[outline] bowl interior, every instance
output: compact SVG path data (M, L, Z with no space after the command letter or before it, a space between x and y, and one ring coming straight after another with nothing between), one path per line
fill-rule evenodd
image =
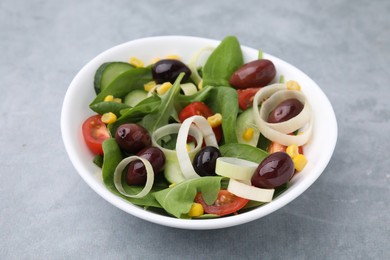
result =
M242 224L264 216L282 207L293 200L306 190L322 173L329 161L334 150L337 138L337 124L334 112L330 102L317 84L304 73L295 67L280 59L264 52L263 57L272 60L276 67L277 73L276 80L282 74L286 81L291 79L298 81L311 104L314 116L313 134L311 139L304 149L308 162L304 170L294 177L288 190L271 202L263 206L239 215L216 219L198 220L185 220L161 215L147 211L124 200L108 191L104 186L101 176L101 170L92 161L93 155L86 146L82 137L81 126L84 120L89 116L95 114L88 106L95 96L93 81L96 70L102 63L110 61L127 61L131 57L136 57L148 64L155 58L162 58L168 55L179 55L184 62L188 63L192 55L200 49L206 46L217 46L219 41L201 38L181 36L164 36L140 39L122 44L112 48L102 53L85 65L79 72L70 84L63 103L61 118L61 128L64 144L71 161L77 171L87 184L101 196L117 207L133 215L151 222L172 227L190 229L209 229L222 228ZM256 59L258 54L257 50L242 46L245 61L250 61Z

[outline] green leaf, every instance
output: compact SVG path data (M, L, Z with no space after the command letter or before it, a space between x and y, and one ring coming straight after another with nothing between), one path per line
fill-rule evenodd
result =
M102 101L104 102L99 102L90 106L91 109L97 113L101 115L105 113L111 112L115 114L118 118L121 114L120 111L124 109L131 107L124 103L120 103L112 101Z
M240 45L236 37L234 36L229 36L224 39L221 42L215 50L211 54L207 60L204 66L203 71L203 86L230 86L229 80L232 75L237 69L243 65L243 57Z
M198 101L204 102L209 96L213 87L211 86L207 86L200 91L192 95L187 96L179 94L175 102L175 107L177 111L181 111L182 109L188 105L193 102Z
M127 71L123 73L118 76L105 88L99 93L90 105L90 107L95 104L103 101L107 95L112 95L117 98L122 98L132 90L144 88L143 87L144 84L152 80L151 68L135 68Z
M165 189L154 193L155 198L166 211L174 216L178 218L185 218L191 207L194 202L194 199L197 193L197 192L201 192L204 200L206 204L210 205L214 203L217 198L219 191L221 187L221 181L222 177L203 177L201 178L191 179L180 183L170 188Z
M233 157L242 159L250 161L257 163L259 163L265 159L268 155L269 154L265 151L253 146L245 144L233 143L229 143L231 144L226 144L219 147L220 151L223 156L228 157Z
M206 101L206 104L211 108L214 113L221 113L222 117L222 126L224 141L226 143L237 143L236 128L236 122L239 109L238 106L238 96L236 90L230 87L213 87L210 92L209 97Z
M112 136L114 136L117 128L121 125L127 123L137 123L141 121L146 115L156 112L159 107L161 103L160 97L156 96L152 96L145 99L136 105L135 107L127 109L121 111L122 115L119 117L117 121L113 123L108 125L109 130Z
M180 83L185 73L181 73L177 78L174 83L172 87L161 97L161 102L156 112L146 115L143 119L141 124L150 132L154 132L158 128L168 124L170 118L172 114L176 113L174 106L175 105L175 101L180 92Z

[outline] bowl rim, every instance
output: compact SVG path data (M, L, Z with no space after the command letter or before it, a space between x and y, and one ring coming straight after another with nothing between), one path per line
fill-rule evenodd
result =
M280 196L271 202L262 206L241 214L215 219L178 219L173 217L165 216L145 210L138 206L134 205L112 193L106 188L102 189L101 185L96 182L96 178L82 166L82 159L77 157L75 151L76 147L72 143L72 137L74 134L67 125L68 121L71 117L71 110L72 97L75 93L77 84L92 64L96 62L100 57L106 55L115 50L133 44L138 44L147 41L173 40L190 41L196 40L211 44L217 44L221 41L206 38L189 36L168 35L170 36L155 36L137 39L114 46L102 52L83 66L73 79L70 84L66 92L61 111L61 130L63 142L68 155L75 169L82 178L93 190L107 201L118 208L132 215L153 223L176 228L187 229L216 229L230 227L246 223L265 216L283 207L295 199L312 185L324 171L331 158L335 148L338 134L336 117L332 105L327 97L318 85L302 71L287 62L269 54L265 53L263 55L295 69L310 81L310 84L318 88L321 98L328 110L330 122L333 126L327 137L329 140L327 148L322 154L320 162L315 171L302 181L298 187L288 189L284 193L288 192L288 196ZM255 49L242 45L243 51L252 51Z

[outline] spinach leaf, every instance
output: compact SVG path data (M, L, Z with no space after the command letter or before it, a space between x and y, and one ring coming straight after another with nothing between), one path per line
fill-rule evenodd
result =
M174 107L176 99L180 92L180 82L186 73L180 73L173 85L161 98L161 102L155 113L150 113L144 117L141 124L151 133L158 128L162 126L167 125L172 114L177 112Z
M122 98L132 90L142 88L144 84L152 80L152 74L150 68L135 68L127 71L123 73L118 76L106 87L97 95L90 105L90 107L95 104L103 101L107 95L112 95L115 97Z
M121 151L119 147L114 138L109 138L104 141L102 145L104 155L103 160L102 171L102 175L103 181L107 188L112 191L117 191L114 184L113 179L115 169L119 163L123 158Z
M213 86L230 86L229 80L232 75L239 67L243 65L243 58L241 48L239 43L236 37L232 36L227 36L229 37L224 38L215 50L211 54L207 60L204 66L203 71L203 85L206 86L210 85Z
M156 96L152 96L145 99L139 103L134 107L127 109L121 111L122 115L118 118L118 120L113 123L108 125L108 128L111 134L111 136L114 136L117 128L121 125L127 123L136 123L140 121L144 118L145 115L156 112L159 107L161 103L160 97Z
M221 113L222 117L222 126L224 141L226 143L237 143L236 128L236 122L239 108L238 107L238 98L236 90L230 87L216 87L211 89L209 96L205 103L211 108L214 113Z
M234 143L230 143L220 146L220 148L219 148L222 155L226 157L234 157L238 158L243 159L257 163L259 163L264 160L264 158L268 156L267 152L258 148L247 144Z
M203 102L208 98L213 87L211 86L206 86L200 91L192 95L187 96L183 95L179 95L176 100L175 103L175 107L177 111L180 111L185 107L191 103L196 101L200 101Z
M197 192L201 192L204 200L206 204L210 205L214 203L217 198L221 185L221 181L222 177L203 177L201 178L191 179L180 183L170 188L165 189L154 193L155 198L166 211L174 216L178 218L188 218L187 214L189 211L194 201Z
M114 113L118 118L121 114L121 110L131 107L124 103L120 103L112 101L102 101L104 102L99 102L90 106L91 109L101 115L108 112L111 112Z

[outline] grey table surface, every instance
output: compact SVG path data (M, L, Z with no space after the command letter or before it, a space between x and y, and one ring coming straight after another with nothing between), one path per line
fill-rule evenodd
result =
M95 1L1 0L0 5L0 97L1 119L0 152L0 259L235 259L390 259L389 243L390 235L390 137L390 72L390 2L385 0L373 1L352 1L342 0L320 1L127 1L121 0ZM61 137L60 120L62 102L69 84L80 68L95 56L112 46L134 39L157 35L187 35L221 39L227 35L236 35L242 44L264 50L298 67L318 83L332 103L338 120L339 138L333 157L323 174L305 193L283 208L261 219L235 227L211 231L193 231L170 228L150 223L132 216L109 204L84 183L68 159Z

